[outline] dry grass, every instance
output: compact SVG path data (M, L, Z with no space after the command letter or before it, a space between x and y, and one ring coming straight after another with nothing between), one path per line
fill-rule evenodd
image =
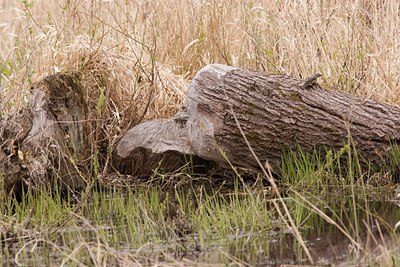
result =
M129 123L137 123L141 118L168 117L176 112L184 99L187 82L203 65L216 62L264 71L268 73L283 73L301 77L317 72L322 72L325 86L339 89L394 103L400 104L399 69L400 38L398 31L400 27L399 5L396 0L378 1L203 1L196 0L138 1L80 1L76 0L44 1L12 1L2 0L0 6L0 65L2 69L2 112L23 105L26 101L25 94L31 83L46 75L60 71L80 71L83 75L88 94L87 99L96 103L99 87L104 87L110 99L108 113L116 118L128 117Z

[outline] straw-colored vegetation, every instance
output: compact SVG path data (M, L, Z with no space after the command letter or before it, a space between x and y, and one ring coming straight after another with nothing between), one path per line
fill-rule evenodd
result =
M170 116L179 110L185 98L188 83L198 70L209 63L220 63L272 73L282 73L299 77L306 77L317 72L323 73L322 86L349 92L382 101L400 104L400 6L396 0L361 1L292 1L142 0L136 1L114 0L0 0L0 117L30 104L29 91L32 84L46 76L58 72L77 72L81 77L93 127L93 144L111 146L118 135L140 121ZM235 263L241 265L268 262L268 249L275 232L284 237L288 221L287 214L279 214L282 205L261 185L262 179L250 187L238 176L230 194L217 190L213 191L191 186L195 177L185 171L177 181L170 182L170 177L155 173L151 183L123 190L90 188L80 196L56 191L23 196L22 200L0 198L6 203L0 207L0 260L3 265L60 265L125 265L158 264ZM357 158L349 156L348 173L338 175L335 154L322 159L315 155L304 155L300 158L288 153L282 177L288 187L285 201L299 229L322 232L324 227L332 226L350 241L350 246L342 249L352 257L351 262L378 262L386 266L399 264L398 240L392 225L378 216L368 202L370 186L380 184L381 196L386 192L389 180L380 178L392 175L390 171L373 176L359 172ZM332 203L331 194L345 196L349 195L349 202ZM354 154L350 144L341 153ZM395 218L399 218L399 210L390 210ZM303 248L287 242L296 248L301 256ZM392 157L398 166L400 155ZM315 191L325 195L315 199ZM329 189L324 187L329 179Z
M146 118L169 116L179 108L184 96L187 81L201 68L208 63L221 63L273 73L283 73L299 77L322 72L325 86L348 91L385 101L399 103L399 30L400 23L398 2L394 0L382 1L327 1L322 2L294 1L128 1L28 1L10 1L2 0L0 22L0 45L3 93L2 99L8 99L5 109L24 101L23 95L31 83L60 70L80 71L87 79L87 87L96 86L96 78L100 77L106 89L110 90L120 113L130 103L141 106L148 96L152 94L151 107Z

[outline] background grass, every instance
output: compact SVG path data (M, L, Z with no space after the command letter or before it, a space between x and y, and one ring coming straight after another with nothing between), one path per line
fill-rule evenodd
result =
M152 95L151 106L145 118L170 116L179 108L185 94L187 82L203 66L210 63L220 63L272 73L283 73L299 77L305 77L320 71L323 75L323 85L376 99L399 104L399 60L400 40L398 30L400 26L399 6L396 0L362 1L194 1L184 0L150 1L38 0L9 1L0 0L0 57L3 109L23 104L24 93L32 82L52 73L62 70L79 70L87 79L87 88L105 86L107 96L112 97L117 111L126 116L133 116L123 112L134 103L138 111L146 98ZM88 100L96 99L96 93L88 92Z

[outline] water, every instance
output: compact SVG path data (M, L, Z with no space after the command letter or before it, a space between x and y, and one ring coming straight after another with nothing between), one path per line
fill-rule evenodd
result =
M61 227L49 235L43 234L50 229L40 229L44 232L19 232L13 242L6 241L5 236L1 237L2 249L0 255L1 264L5 266L20 264L26 266L57 266L64 263L75 265L99 265L103 264L124 266L138 262L144 265L183 263L190 265L198 263L207 264L230 264L262 266L306 265L311 263L298 240L276 211L276 207L273 202L279 203L266 194L260 201L265 201L265 207L271 214L272 224L269 229L250 231L239 229L221 238L213 238L202 242L198 233L183 233L177 238L154 241L135 246L132 241L135 237L129 236L130 230L127 225L118 225L109 218L103 225L95 225L84 219L80 225ZM334 192L301 192L300 196L293 193L286 194L284 199L310 253L315 264L322 265L334 264L339 266L358 265L369 265L378 262L395 266L400 263L399 238L400 229L395 231L395 224L400 221L400 209L395 198L396 192L389 190L359 191L354 198L344 190ZM246 198L245 192L241 197ZM114 201L110 198L110 204Z
M350 196L334 194L315 198L312 204L325 213L330 219L325 219L319 214L300 204L300 200L292 201L289 195L286 201L299 228L315 264L322 265L334 264L339 266L358 265L368 265L387 256L392 261L396 260L400 263L398 247L400 243L399 235L400 229L395 232L395 224L400 221L400 209L393 197L393 192L386 190L382 192L377 191L371 192L369 197L362 196L354 198ZM245 233L219 241L220 245L210 253L209 251L196 259L206 262L220 262L225 257L221 252L222 250L240 263L246 263L259 266L273 266L311 264L300 244L288 227L275 227L275 228L267 232L257 233ZM396 253L396 259L392 259L387 253Z
M369 197L361 196L354 198L349 195L334 193L309 199L333 221L328 221L318 214L300 204L300 200L293 200L289 194L285 199L299 228L315 264L345 266L351 265L368 266L378 261L381 263L383 257L387 256L390 261L395 261L388 253L396 253L397 260L400 264L399 257L400 251L396 251L400 241L394 227L400 219L400 209L394 200L392 202L393 192L383 191L369 192ZM182 243L171 248L170 244L164 244L158 247L158 251L180 250L180 253L171 253L171 256L179 260L189 260L193 262L216 263L229 264L233 262L238 264L260 266L307 265L310 261L298 241L293 234L281 221L277 215L274 229L264 232L241 232L213 242L207 246L201 247L194 245L197 236L192 236L182 240Z

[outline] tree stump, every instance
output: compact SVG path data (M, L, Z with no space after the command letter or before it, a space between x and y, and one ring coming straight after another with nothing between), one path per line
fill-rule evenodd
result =
M268 162L274 171L280 172L282 149L310 151L314 149L329 149L338 150L351 141L356 147L361 156L374 164L382 164L388 157L392 144L400 142L400 108L338 91L324 90L316 81L318 75L302 80L283 75L267 75L262 73L215 64L207 66L197 73L189 87L187 101L182 110L171 119L145 122L134 127L125 133L117 144L114 151L113 164L120 172L133 175L142 174L151 175L156 166L171 172L187 164L189 154L195 156L197 162L208 160L226 165L227 159L234 165L249 168L259 172L260 167L250 151L239 128L239 124L253 150L262 163Z
M74 190L78 190L85 187L85 170L83 162L90 158L88 147L86 120L87 109L78 77L74 75L56 74L45 78L40 82L34 85L31 90L32 94L32 107L21 110L18 114L13 114L1 120L0 127L1 134L0 167L0 172L3 176L3 186L6 192L13 192L15 187L19 187L23 184L34 189L52 185L55 181L60 187Z

